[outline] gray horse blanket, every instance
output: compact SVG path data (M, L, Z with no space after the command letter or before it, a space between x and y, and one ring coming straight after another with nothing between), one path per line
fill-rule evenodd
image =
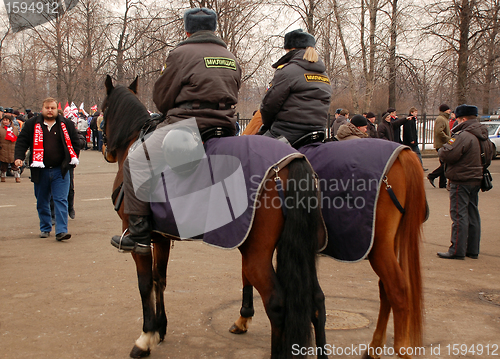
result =
M321 144L317 143L305 146L299 149L301 153L305 154L318 175L320 181L322 214L328 231L328 245L321 253L341 261L358 261L365 258L373 244L377 200L381 189L381 182L401 151L407 147L394 142L377 139L358 139L360 140L338 141Z

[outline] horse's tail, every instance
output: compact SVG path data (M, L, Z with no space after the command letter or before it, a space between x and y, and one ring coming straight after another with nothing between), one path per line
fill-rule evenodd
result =
M290 162L285 203L286 207L286 216L283 230L277 246L277 265L276 272L280 286L283 291L284 309L284 320L282 328L284 337L282 355L280 352L280 357L287 358L292 357L292 348L301 348L308 347L311 340L311 321L314 309L313 305L314 285L317 280L316 265L316 255L318 247L318 224L320 220L320 210L313 172L308 162L304 159L297 159Z
M400 154L398 158L404 170L406 189L405 211L398 229L397 236L397 243L399 243L399 261L409 285L408 301L410 311L409 316L410 342L413 347L421 346L423 334L423 297L422 282L420 262L420 249L422 234L422 225L426 218L427 211L425 191L423 181L423 172L421 164L416 154L409 150L403 150Z

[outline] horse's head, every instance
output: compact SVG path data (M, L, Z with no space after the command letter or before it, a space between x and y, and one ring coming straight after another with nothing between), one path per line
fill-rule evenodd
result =
M103 130L103 145L102 149L105 160L112 163L117 162L120 154L126 152L131 143L135 140L141 127L149 117L149 113L137 97L138 77L130 84L128 88L120 85L114 86L111 78L108 74L105 81L106 93L107 95L102 105L103 115L103 121L101 125Z

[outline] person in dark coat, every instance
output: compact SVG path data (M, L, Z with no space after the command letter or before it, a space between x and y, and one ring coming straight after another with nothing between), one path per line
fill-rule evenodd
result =
M410 147L418 156L423 168L422 156L418 146L418 142L417 119L418 111L415 107L411 107L409 111L408 121L403 124L403 144ZM423 171L428 171L425 167Z
M326 67L314 48L316 42L314 37L300 29L286 33L284 41L284 49L288 52L271 66L277 70L262 101L260 109L262 116L263 123L269 130L265 135L276 138L283 136L292 144L301 137L315 131L324 130L326 125L332 89L329 78L326 73Z
M452 222L451 245L447 252L438 252L437 254L440 258L451 259L463 259L466 256L477 260L480 249L481 224L478 206L478 193L480 189L483 172L483 167L487 167L491 162L494 152L494 147L489 138L487 128L477 120L478 111L477 107L463 104L457 107L455 111L458 124L450 140L441 147L438 152L439 158L445 165L445 173L450 182L450 215ZM482 158L481 153L484 153L484 165Z
M377 129L376 125L375 124L376 117L374 113L370 112L368 112L366 116L367 120L367 132L366 132L370 138L378 138Z
M31 180L34 184L35 195L37 199L37 207L40 224L40 238L47 238L50 234L52 227L50 205L50 196L54 200L56 220L56 240L60 241L69 239L72 235L68 233L67 225L68 221L68 196L70 184L70 177L67 173L70 168L78 165L79 144L78 133L72 121L58 115L56 99L48 98L43 101L42 112L26 121L23 128L18 137L15 148L15 165L21 167L26 156L26 152L29 148L31 154L29 160L31 176Z
M387 140L397 142L394 137L394 127L398 127L405 123L408 119L407 118L397 119L396 121L392 121L392 117L389 112L385 112L382 116L377 131L378 138Z
M163 73L155 83L153 95L153 99L159 111L166 115L165 124L176 123L194 117L202 137L206 131L219 126L225 131L224 135L234 135L236 131L235 106L238 100L238 93L241 83L241 69L233 54L227 50L227 46L215 33L217 22L217 15L213 10L202 8L194 8L186 11L184 15L184 27L188 38L180 43L169 53ZM150 250L152 222L150 204L137 198L134 192L128 159L124 163L124 212L129 215L129 233L124 236L113 236L111 244L120 249L140 255L150 255Z
M392 129L394 134L393 135L393 141L398 143L402 143L401 136L401 127L402 123L397 116L396 109L394 108L391 108L387 109L387 113L389 113L391 117Z
M339 115L333 123L332 126L332 135L335 136L337 135L338 130L341 126L346 124L348 123L349 115L350 115L348 110L346 109L342 109Z

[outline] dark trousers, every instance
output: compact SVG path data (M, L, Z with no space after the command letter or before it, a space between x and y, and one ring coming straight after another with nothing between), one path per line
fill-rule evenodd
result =
M93 146L92 148L93 150L97 150L98 148L98 131L96 130L92 130L92 142Z
M126 214L130 214L142 216L150 215L151 213L150 206L149 202L142 201L141 199L137 198L134 188L130 171L129 159L126 159L124 163L123 170L123 183L124 197L123 201L124 205L124 211ZM138 191L140 193L145 197L149 197L149 181L144 181L144 183ZM147 176L150 174L144 174Z
M447 180L445 176L445 172L444 163L440 160L439 159L440 164L441 165L428 175L429 178L434 179L438 178L439 176L439 188L445 188L447 183ZM440 149L436 149L437 152Z
M479 254L481 230L480 216L478 208L478 193L480 189L480 185L460 185L451 183L450 188L450 216L453 222L451 236L451 245L449 249L449 253L459 256L464 256L467 254L475 255Z

